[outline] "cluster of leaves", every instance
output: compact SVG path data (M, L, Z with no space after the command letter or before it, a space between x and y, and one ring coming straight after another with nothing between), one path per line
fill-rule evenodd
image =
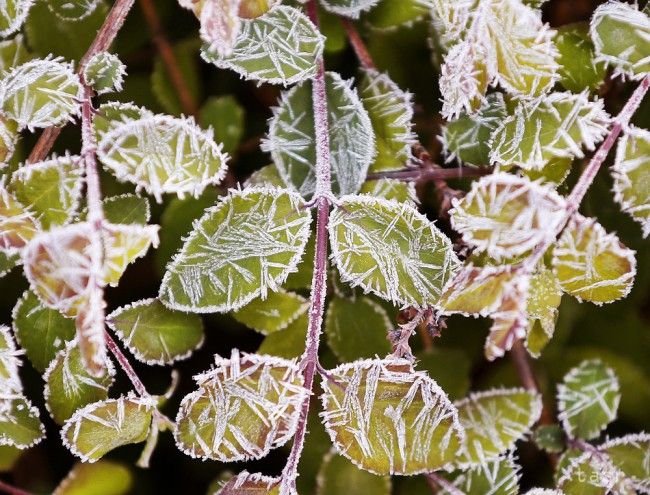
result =
M563 293L600 306L626 297L635 284L636 254L595 218L577 213L587 187L620 132L612 173L615 202L642 227L643 237L650 233L650 131L628 123L650 83L650 16L633 5L612 0L594 11L590 25L568 25L556 31L543 22L539 2L519 0L410 0L393 12L387 0L321 0L327 18L363 19L379 29L425 20L432 30L434 52L442 57L439 84L445 123L440 137L446 159L483 176L453 198L448 229L431 221L418 207L415 185L397 175L425 166L414 131L412 96L387 75L364 62L356 81L322 68L328 41L318 26L317 5L269 0L178 0L198 18L202 60L258 83L285 86L261 144L273 163L254 172L242 187L228 189L228 166L241 133L219 127L225 119L239 120L239 107L228 99L210 100L195 117L177 116L173 82L160 70L154 79L168 114L108 98L94 109L93 97L120 92L128 82L124 65L115 53L98 50L76 64L57 56L32 53L18 32L35 6L31 0L10 0L0 6L0 35L13 38L0 42L0 251L3 275L19 264L30 287L14 305L12 328L0 326L0 445L13 457L45 438L39 411L25 395L19 373L21 348L44 382L44 404L68 450L82 461L56 489L59 494L77 493L95 478L129 484L120 466L101 458L127 444L146 444L138 464L147 467L160 432L170 431L179 450L191 457L224 462L256 460L294 440L287 464L279 477L242 471L214 489L220 495L267 493L295 494L310 407L316 407L327 445L315 490L320 495L334 494L357 484L379 494L391 492L392 476L425 475L440 493L516 495L520 489L516 443L532 435L541 449L561 456L553 489L531 489L528 494L650 493L650 438L645 432L601 441L601 433L616 416L621 394L615 373L599 361L586 361L570 371L557 389L558 422L537 427L545 402L537 388L497 387L482 391L446 390L425 370L433 352L413 356L408 340L416 327L443 327L444 316L488 316L492 322L483 351L490 362L523 342L522 351L539 358L554 335ZM133 358L148 366L172 365L188 358L204 343L203 313L225 313L265 337L255 354L232 350L229 358L217 355L211 368L194 376L193 390L184 396L173 421L164 413L175 386L162 396L149 394L113 338L115 334ZM118 286L128 266L160 245L176 253L166 265L157 296L121 305L105 316L104 288ZM81 151L29 161L18 150L20 136L81 120ZM607 77L634 80L639 87L618 117L611 117L596 94ZM78 24L102 13L103 1L50 1L46 7L63 21ZM561 192L574 164L604 141L568 196ZM97 197L98 162L111 180L127 185L128 193ZM109 350L135 389L118 395L112 390L116 371ZM336 364L324 368L318 357L321 323ZM200 205L186 231L173 232L175 220L188 214L186 205ZM167 205L159 226L152 224L148 197ZM401 308L409 320L395 326L390 316ZM310 403L320 376L320 405Z

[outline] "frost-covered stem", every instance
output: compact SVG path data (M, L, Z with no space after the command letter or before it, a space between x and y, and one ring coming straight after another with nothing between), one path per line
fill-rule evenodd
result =
M0 481L0 492L2 492L11 495L32 495L32 493L19 488L15 487L4 482Z
M457 179L475 177L480 177L491 174L492 170L487 168L465 167L450 168L432 168L428 169L412 168L394 171L387 171L368 174L367 180L388 179L392 179L409 182L413 181L417 182L419 181Z
M452 495L464 495L464 492L459 489L446 479L438 474L432 472L424 475L428 483L432 489L436 489L436 494L438 487L443 489L447 492Z
M198 105L185 82L183 75L180 70L178 59L170 43L167 38L158 14L152 0L139 0L139 4L152 35L152 39L161 57L162 61L169 76L172 84L177 93L184 113L191 115L196 115L198 111Z
M340 20L347 33L349 40L358 59L362 66L366 69L375 69L376 67L372 58L368 50L359 33L349 19L340 17Z
M398 329L390 332L388 338L393 348L393 355L397 358L413 359L413 355L409 344L409 340L418 326L422 321L425 315L428 310L422 309L417 311L410 321L400 325Z
M316 165L317 184L316 189L316 197L317 217L314 268L311 290L306 346L301 362L305 388L310 391L302 403L298 424L291 451L282 473L280 495L288 495L295 492L298 465L307 432L307 423L312 389L318 365L318 354L325 303L327 284L328 233L331 188L329 132L324 64L322 58L318 62L318 72L312 84L312 89L315 125L317 158ZM310 0L306 6L307 12L314 24L318 27L317 5L315 0Z
M107 346L110 351L118 362L120 366L127 376L137 392L141 397L146 398L150 397L150 395L142 382L126 357L112 338L108 332L104 333Z
M107 50L110 46L123 25L127 15L133 6L135 0L116 0L94 40L80 62L78 68L78 73L81 74L85 65L90 58L96 54ZM27 162L34 163L43 161L49 153L61 132L61 127L49 127L43 131L32 151Z

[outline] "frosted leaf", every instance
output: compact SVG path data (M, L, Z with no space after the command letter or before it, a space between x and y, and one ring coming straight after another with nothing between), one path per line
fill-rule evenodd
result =
M0 278L1 278L8 274L14 268L19 264L20 260L20 255L16 254L7 255L3 250L0 250Z
M503 173L495 173L472 183L471 191L461 200L453 200L453 208L450 212L451 223L454 229L462 234L463 241L497 260L522 254L530 250L547 238L552 229L564 216L565 201L552 189L526 179Z
M584 158L583 147L591 152L608 132L609 117L603 108L603 100L589 101L587 91L577 95L557 92L532 100L520 102L513 115L505 119L494 133L490 143L490 157L491 163L508 166L515 165L525 169L540 170L554 158Z
M384 476L380 477L359 469L348 460L342 456L336 454L335 451L330 451L324 457L317 476L317 480L316 495L339 495L343 493L350 495L391 495L391 480L389 476Z
M111 450L124 445L143 442L148 435L155 407L155 403L150 399L137 398L133 393L118 399L110 399L93 403L78 410L65 423L61 431L61 437L65 446L76 456L84 462L94 463Z
M129 264L146 254L150 246L157 247L159 226L155 225L115 224L105 224L102 232L104 239L104 282L111 286L117 286L121 276Z
M322 5L326 10L335 14L354 19L358 19L362 13L371 9L380 1L378 0L321 0Z
M112 495L119 495L127 493L135 483L133 478L135 477L130 467L120 462L111 460L102 460L92 464L79 462L75 463L64 479L59 483L52 493L52 495L88 495L94 491L112 491Z
M19 136L17 131L16 126L13 122L0 117L0 171L7 166L15 151Z
M116 309L105 318L108 325L137 359L149 365L156 364L160 365L169 364L188 358L194 350L200 347L203 343L204 338L203 325L201 318L195 315L171 311L156 299L145 299Z
M181 198L188 194L198 197L207 186L218 184L225 175L228 155L221 152L221 146L214 142L211 131L204 131L190 118L176 118L160 115L126 122L117 126L103 135L98 148L98 157L107 168L121 181L127 181L155 196L157 201L162 202L162 193L175 193Z
M34 1L32 0L3 0L0 4L0 37L6 37L19 30L24 22Z
M93 116L93 126L96 133L97 141L100 143L104 135L129 122L146 119L154 117L153 113L145 108L129 103L115 102L102 103Z
M280 495L280 478L274 478L262 475L258 473L251 473L243 471L232 478L218 491L213 495Z
M83 178L83 167L78 156L71 156L67 155L37 163L24 164L14 172L7 187L21 203L29 205L31 210L39 221L43 229L47 229L53 226L67 224L72 220L78 209L80 201Z
M420 4L428 6L433 20L438 25L443 37L442 43L447 44L456 41L466 29L471 18L471 11L474 6L474 0L420 0Z
M411 206L368 196L346 196L341 199L339 206L333 212L328 226L332 248L332 257L341 275L342 280L397 304L424 306L437 303L446 282L452 277L459 263L448 238L430 221Z
M51 12L55 14L60 19L64 21L78 21L83 19L92 14L101 2L101 0L48 0L47 4Z
M288 85L314 77L317 70L316 62L323 52L324 38L310 20L298 10L289 6L277 5L261 16L253 19L242 19L240 28L231 53L225 57L205 46L201 53L203 59L221 68L234 70L244 78L276 84Z
M110 360L106 359L105 363L106 373L99 377L93 376L87 369L77 342L73 340L67 343L64 349L60 350L49 364L43 376L45 386L43 394L47 409L56 423L62 424L75 413L75 411L91 403L108 398L108 391L114 380L115 371Z
M486 359L490 361L503 356L505 352L511 349L515 341L526 338L527 322L527 305L530 281L529 277L523 276L517 276L511 280L509 284L504 287L499 307L490 315L493 321L484 348Z
M558 309L561 301L562 290L558 280L552 271L543 266L539 266L537 270L530 279L529 295L526 310L528 317L527 331L525 345L532 357L539 357L543 349L553 336L555 329L555 324L559 313Z
M525 495L565 495L562 491L551 489L537 488L533 488L525 493Z
M92 56L85 65L83 72L85 82L92 87L97 94L102 94L115 91L118 92L122 91L124 77L126 74L125 66L116 55L108 52L99 52Z
M275 332L265 337L257 351L260 354L266 354L281 357L287 359L299 358L304 352L308 326L308 314L306 311L281 331Z
M638 6L616 1L611 1L599 6L593 14L590 26L590 32L595 48L597 56L597 60L615 68L614 75L630 76L634 79L640 78L650 71L650 18L646 13L639 11Z
M453 492L442 487L438 494L441 495L457 495L461 493L465 495L519 495L519 480L521 468L515 461L511 455L500 457L490 461L486 461L481 465L475 466L463 471L456 471L449 476L452 483L459 491Z
M310 232L311 215L297 194L277 189L248 188L242 191L234 191L205 213L194 225L194 229L167 268L160 290L160 300L170 308L194 312L221 312L237 310L257 297L266 298L269 291L277 291L290 273L294 271L303 254Z
M35 213L16 199L14 195L7 191L6 186L0 182L0 250L9 256L16 253L24 247L41 230L41 225L37 218Z
M363 183L375 153L375 141L371 122L356 93L351 86L351 81L344 81L338 73L327 72L326 77L326 87L328 103L329 137L332 192L337 195L356 193ZM316 142L312 96L312 84L308 81L294 87L283 94L279 107L274 110L274 115L270 122L269 135L263 144L263 150L270 151L280 175L288 187L296 190L307 200L313 196L316 186Z
M75 325L73 320L66 318L56 310L44 306L33 292L28 290L23 295L16 304L12 312L13 330L19 345L25 350L27 357L37 371L43 373L58 351L64 347L66 342L74 338L75 334Z
M4 397L21 394L22 392L22 384L18 372L21 363L18 356L20 355L10 331L9 327L0 324L0 397ZM5 405L4 399L0 399L0 411L2 411Z
M456 159L459 163L481 166L488 164L490 148L488 144L490 136L506 117L507 113L503 95L497 92L487 96L478 113L472 115L464 114L444 126L441 138L447 163Z
M611 170L614 181L615 200L621 205L622 210L628 214L641 225L644 238L650 236L650 131L630 126L618 141L616 159Z
M7 71L14 67L22 64L33 58L33 54L29 52L22 34L18 34L12 38L0 41L0 71Z
M479 465L484 466L486 461L495 459L504 453L513 449L516 441L520 440L530 433L533 425L538 421L542 410L542 397L537 393L519 388L513 389L497 389L470 394L467 398L454 403L458 410L459 420L466 433L466 440L465 449L457 462L463 466Z
M370 167L369 172L378 172L386 170L398 170L404 168L409 162L411 158L411 147L415 141L415 136L412 130L413 106L412 95L401 90L390 78L387 74L379 72L373 69L367 69L362 71L359 83L359 92L363 105L367 111L374 131L377 153Z
M321 397L323 405L322 420L338 453L351 460L356 466L379 475L409 475L449 468L464 440L464 432L458 421L458 413L440 387L424 373L413 371L410 361L397 359L389 360L372 359L345 364L329 371L333 381L323 379L322 386L324 391Z
M576 458L571 460L569 466L563 469L557 483L558 488L568 495L574 494L589 495L606 495L610 493L633 493L633 488L622 472L618 470L607 456L595 454L591 452L585 452Z
M560 84L568 90L574 93L579 93L585 89L594 92L603 84L606 74L606 68L604 64L595 60L596 56L595 50L589 34L589 27L587 23L574 23L558 27L554 41L560 54L558 61L560 65L558 72L560 76Z
M305 298L296 293L281 290L277 292L270 292L266 299L259 298L252 301L238 310L232 313L233 318L248 327L265 335L283 330L299 317L307 311L309 304Z
M636 265L635 252L623 245L615 234L609 233L594 219L575 214L569 222L554 248L552 261L554 272L558 279L563 290L581 300L586 300L599 305L612 302L626 296L632 287L636 273Z
M45 437L45 429L39 418L39 410L31 404L31 402L21 395L4 395L0 400L0 446L11 446L21 450L29 448L38 443Z
M83 95L83 89L78 77L73 70L72 65L58 58L52 58L32 60L14 68L0 81L0 96L1 108L3 115L17 122L20 128L28 128L31 132L36 128L42 128L66 123L79 113L81 99Z
M114 224L134 224L145 225L150 219L151 214L149 202L146 198L138 196L134 194L128 193L109 197L103 199L102 204L104 215L107 221Z
M381 1L366 14L364 16L364 22L367 22L373 29L388 31L403 25L409 26L418 21L425 19L431 15L432 6L439 2L435 0L402 0L399 4Z
M536 181L540 183L545 184L557 189L560 185L564 183L572 169L574 161L572 157L565 157L559 158L555 157L550 159L548 163L539 170L529 169L520 169L519 172L531 180Z
M635 489L642 493L650 493L650 464L648 461L650 458L650 434L644 433L632 434L610 440L599 446L598 450L605 453L614 465L628 477Z
M406 203L415 208L419 203L414 181L403 181L396 179L391 179L381 178L383 179L365 181L359 192L360 193L388 200L392 200L402 203Z
M290 361L274 357L240 353L234 349L230 358L226 359L215 356L215 368L194 377L199 388L183 398L176 420L177 426L175 437L177 445L182 451L191 456L228 462L262 458L271 450L285 444L294 434L297 427L301 404L309 393L303 386L303 378L295 361Z
M242 0L208 0L201 3L199 18L201 26L200 31L201 39L208 44L208 50L216 52L219 57L226 57L231 55L239 34L241 22L239 15L239 8Z
M558 418L568 436L572 438L576 437L588 440L597 437L617 415L618 406L620 401L619 382L613 371L598 360L583 361L579 366L572 369L565 375L562 383L558 385Z
M284 188L285 184L280 176L276 166L273 163L257 170L251 174L244 184L245 187L255 186L266 187L275 187Z

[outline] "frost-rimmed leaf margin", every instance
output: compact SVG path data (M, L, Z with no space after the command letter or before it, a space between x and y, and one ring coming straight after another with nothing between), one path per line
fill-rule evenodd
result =
M29 11L35 0L4 0L2 6L6 8L6 4L13 1L17 11L16 15L12 18L5 17L3 14L0 21L7 26L0 30L0 37L4 38L19 30L29 14Z
M244 470L234 476L220 487L221 488L212 495L245 495L249 493L253 495L264 493L268 495L275 495L279 494L279 486L281 482L281 478L267 476L260 473L250 473ZM252 488L245 486L252 483Z
M59 19L63 21L80 21L91 15L101 2L101 0L78 0L72 1L58 0L59 5L58 7L52 6L53 0L48 1L49 10ZM82 6L82 13L75 15L67 15L63 10L67 5L72 5L73 9L75 7Z
M4 396L0 401L0 415L7 416L9 421L13 421L11 415L11 411L6 409L10 408L15 401L22 401L19 411L26 411L31 418L39 422L39 436L35 436L29 443L20 443L10 438L6 438L4 434L0 435L0 445L14 447L20 450L26 450L41 442L46 436L45 428L40 419L40 413L37 407L32 404L25 396L18 394Z
M312 233L310 227L312 219L308 210L304 208L304 201L297 193L284 189L268 187L250 187L243 190L230 190L228 195L220 197L217 205L207 209L201 218L195 221L193 230L184 240L185 244L174 256L167 266L166 272L162 280L158 297L168 308L187 312L206 313L224 312L237 310L257 297L263 297L268 289L277 290L286 280L289 274L295 272L304 254L307 242ZM303 224L298 233L300 241L293 255L290 259L285 269L276 280L270 280L273 284L264 284L244 297L226 303L201 306L179 303L167 297L171 290L169 286L171 282L172 272L181 263L189 245L200 236L199 225L208 220L235 197L246 197L254 194L267 194L277 200L282 194L287 196L291 209L295 212L303 212Z
M371 10L380 0L321 0L321 3L326 10L335 14L353 19L358 19L362 13Z
M617 465L616 459L609 450L610 449L622 446L638 444L640 441L650 445L650 433L641 432L626 435L622 437L610 439L598 446L598 450L607 454L614 465L623 472L624 472L633 485L635 489L645 494L650 494L650 478L648 477L641 479L636 474L632 474L624 469ZM645 465L646 471L650 473L650 466L646 463Z

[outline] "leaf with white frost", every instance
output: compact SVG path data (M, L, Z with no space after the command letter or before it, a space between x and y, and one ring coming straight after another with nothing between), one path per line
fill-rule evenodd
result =
M506 351L511 350L516 340L520 340L526 337L527 317L527 303L529 296L530 277L520 275L514 277L503 289L501 301L497 309L490 315L493 321L485 344L484 351L487 360L491 361L504 355Z
M182 198L186 193L197 197L209 185L218 184L225 175L226 163L229 156L221 152L221 146L214 142L211 132L202 130L191 118L177 118L161 115L128 121L114 127L103 135L98 147L98 158L119 180L131 182L155 197L161 203L163 193L175 193Z
M150 246L157 247L159 242L158 235L159 226L155 225L111 224L106 224L102 232L104 241L104 282L109 285L116 286L121 276L129 264L146 254Z
M325 75L328 106L330 157L332 191L336 195L352 194L358 191L362 185L375 153L375 142L373 129L370 119L350 81L344 81L338 73L329 72ZM281 177L287 186L298 191L306 199L310 199L315 192L317 179L316 168L316 142L311 81L306 81L284 93L279 106L275 111L269 126L269 135L263 144L263 149L270 152Z
M570 220L554 248L552 263L554 272L558 279L563 290L581 300L586 300L599 305L612 302L627 296L632 287L636 273L636 263L635 252L624 245L615 234L609 233L594 219L575 214Z
M4 0L0 6L0 37L6 37L19 30L24 22L34 1L35 0Z
M147 198L138 196L134 194L128 193L109 197L103 199L102 204L104 215L107 221L113 224L134 224L145 225L150 219L151 214L149 202Z
M521 468L515 461L511 455L507 455L485 462L481 465L473 466L463 471L456 471L446 476L460 492L445 489L443 485L437 495L457 495L461 493L465 495L519 495L519 480Z
M248 188L242 191L234 191L205 213L194 225L194 230L186 240L183 247L168 266L160 290L160 300L170 308L194 312L221 312L237 310L257 297L266 298L269 291L277 291L290 273L294 271L303 254L310 232L311 214L303 206L303 201L297 194L277 189Z
M615 199L624 211L641 224L643 237L650 235L650 131L630 126L618 141L616 159L611 170L614 181L614 187Z
M522 254L532 249L546 239L553 227L564 218L565 201L552 189L526 179L503 173L497 173L482 178L474 182L470 191L463 199L453 201L454 208L450 212L451 222L454 229L462 234L463 241L497 260Z
M215 52L221 57L226 57L232 54L233 48L238 37L241 25L241 20L239 16L239 11L241 0L214 0L201 2L198 16L201 24L200 33L201 39L208 44L208 50Z
M650 434L644 433L630 434L622 437L609 440L598 446L598 450L605 453L614 465L628 477L636 490L642 493L650 493L650 464L648 461L650 458Z
M217 491L214 495L280 495L280 478L275 478L262 475L258 473L251 473L243 471L232 478Z
M52 58L32 60L14 68L0 81L0 96L1 108L3 115L17 122L20 128L26 128L30 130L63 124L70 120L79 113L80 103L83 93L83 89L78 77L74 72L71 64L63 62L60 58Z
M240 309L232 313L233 318L246 326L263 334L266 335L286 329L290 324L307 311L309 303L304 297L296 293L281 290L276 292L270 292L266 299L259 298L252 301Z
M612 493L619 493L624 494L633 493L633 488L630 482L625 476L611 461L607 456L600 455L587 451L570 461L569 465L562 470L557 485L563 492L569 495L575 494L586 495L606 495Z
M618 379L613 371L598 360L583 361L579 366L572 369L565 375L562 383L558 385L558 416L567 435L588 440L597 437L616 417L620 399L620 389Z
M22 393L22 384L18 372L21 363L18 357L20 353L17 348L9 328L4 325L0 325L0 397L9 396ZM0 399L0 410L3 403Z
M464 439L463 429L459 422L457 411L440 387L424 373L413 371L410 361L397 359L389 360L373 359L344 364L328 372L333 380L323 380L322 385L324 391L321 397L323 405L322 420L337 451L361 468L379 475L411 475L449 467L455 459Z
M64 21L78 21L83 19L92 14L101 2L101 0L48 0L47 4L51 12Z
M536 271L531 277L526 311L528 315L528 323L525 344L530 354L534 357L539 357L543 349L553 336L562 295L562 291L559 281L552 271L543 266L539 266Z
M215 368L194 377L199 389L184 397L176 419L177 427L175 434L176 443L181 450L191 456L228 462L261 458L271 450L284 444L295 434L302 404L309 392L303 387L303 378L295 361L290 361L270 356L247 354L241 355L234 349L230 359L215 357Z
M77 342L73 340L67 343L65 348L58 352L45 371L43 378L45 382L45 386L43 394L47 408L55 422L62 424L74 414L76 410L96 401L106 400L108 396L108 391L112 384L115 373L111 360L106 360L106 366L107 371L103 376L95 377L87 371Z
M242 19L238 35L230 53L223 56L208 46L204 47L201 54L203 59L221 68L234 70L244 78L276 84L290 85L314 77L317 69L316 62L323 52L324 38L310 20L299 10L289 6L277 5L258 18L250 19Z
M525 437L540 417L542 409L542 397L537 393L519 388L513 389L498 389L470 394L467 398L454 403L458 410L458 418L466 433L465 449L458 460L458 464L463 466L474 465L483 465L487 461L495 459L514 448L515 442Z
M339 495L343 493L347 495L391 495L391 480L389 476L378 476L359 469L343 456L337 455L335 451L331 450L324 457L316 479L317 486L315 495Z
M151 424L155 407L155 403L150 399L138 398L131 393L118 399L110 399L93 403L78 410L65 423L61 431L61 437L65 446L76 456L85 462L95 462L110 451L124 445L143 442L147 437Z
M331 215L329 226L330 241L332 246L332 257L341 274L342 280L395 303L424 306L436 303L446 282L451 278L459 263L448 238L430 221L411 206L368 196L347 196L342 198L338 206Z
M19 137L16 124L13 121L0 117L0 170L6 167L14 154Z
M532 100L525 100L519 103L513 115L505 119L492 135L490 157L492 163L504 166L516 165L525 169L540 170L554 158L584 158L583 147L591 152L607 133L610 120L603 107L603 100L589 101L587 91L577 95L557 92Z
M383 178L375 180L366 180L358 193L380 198L391 201L391 200L402 203L406 203L414 207L419 203L415 186L415 182L411 181L403 181L396 179Z
M35 237L41 229L41 225L37 218L36 213L16 199L14 195L8 191L5 185L0 182L0 250L6 254L11 255L17 253L25 247L29 241Z
M106 317L107 323L125 345L137 359L150 365L155 364L170 364L189 357L193 351L202 345L204 338L203 326L201 318L195 315L172 311L164 306L156 299L145 299L116 309Z
M107 52L99 52L92 56L85 65L83 72L85 82L98 94L102 94L115 91L120 92L123 86L124 78L126 74L125 66L118 57L117 55Z
M116 102L108 102L99 106L93 117L93 125L98 143L102 140L103 136L124 124L135 121L154 117L154 113L145 108L132 103Z
M380 1L378 0L321 0L324 8L328 11L338 15L354 19L358 19L361 13L365 12L371 9Z
M5 446L12 446L22 450L30 447L40 442L45 436L45 429L39 418L39 410L31 404L31 402L21 395L9 396L5 396L0 399L0 445Z

